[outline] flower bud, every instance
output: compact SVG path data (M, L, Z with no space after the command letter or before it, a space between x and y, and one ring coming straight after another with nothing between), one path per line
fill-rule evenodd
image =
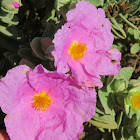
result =
M120 92L126 89L128 85L128 81L125 79L121 77L117 77L117 79L116 77L112 83L111 82L111 87L113 91L118 92Z
M11 4L13 4L15 8L19 8L19 3L15 2L13 3Z
M22 6L21 0L2 0L1 5L4 9L11 11L15 10L15 8L20 8L18 7Z

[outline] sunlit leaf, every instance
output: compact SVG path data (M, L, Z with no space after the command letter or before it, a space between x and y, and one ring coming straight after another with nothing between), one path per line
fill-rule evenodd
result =
M139 43L135 43L130 49L131 54L133 54L137 53L140 49Z

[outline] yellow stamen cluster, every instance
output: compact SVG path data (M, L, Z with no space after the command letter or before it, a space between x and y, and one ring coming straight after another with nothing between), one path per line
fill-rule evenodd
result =
M133 107L136 109L140 109L140 93L138 91L134 96L133 94L132 101Z
M44 91L43 92L36 94L33 96L33 107L38 110L41 111L47 111L47 110L50 106L52 102L52 99L50 95Z
M85 54L86 54L87 48L85 43L81 43L74 41L73 41L71 46L68 51L72 58L77 60L80 61L81 61Z

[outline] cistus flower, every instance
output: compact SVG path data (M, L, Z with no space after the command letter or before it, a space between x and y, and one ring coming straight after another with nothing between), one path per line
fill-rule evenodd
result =
M31 70L28 66L20 65L8 71L5 77L1 79L0 86L0 106L3 112L7 114L4 121L5 121L6 130L12 140L73 140L78 140L83 131L83 122L87 121L93 117L95 113L96 107L96 93L94 89L82 89L80 86L76 85L70 75L60 74L56 72L50 72L48 71L40 65L36 66L34 70Z
M101 81L100 80L100 75L117 75L121 69L120 65L121 53L116 49L111 49L111 48L113 41L113 35L111 32L111 24L109 20L105 18L105 13L103 9L99 8L98 9L89 2L87 1L80 1L76 4L76 8L75 8L71 10L66 14L67 20L67 21L62 27L62 29L59 29L55 35L53 41L55 48L55 49L52 53L55 59L55 65L57 68L57 72L67 73L70 69L74 78L75 78L79 85L87 87L93 87L97 86L100 88L103 86Z

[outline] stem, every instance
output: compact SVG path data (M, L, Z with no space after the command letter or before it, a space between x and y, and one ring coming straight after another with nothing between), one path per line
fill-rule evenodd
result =
M124 39L126 39L121 35L112 27L111 29L119 38ZM115 37L116 37L116 36L115 35Z
M129 21L140 21L140 18L134 18L136 19L130 18Z
M133 67L134 70L132 71L135 71L136 66L140 56L140 53L137 57L137 58Z
M124 22L125 22L131 27L137 30L139 29L133 24L126 19L122 14L121 12L119 15L122 19Z
M114 17L113 17L110 19L114 25L114 27L115 25L122 34L123 36L122 40L123 39L127 38L126 37L126 33L125 32L119 25Z

